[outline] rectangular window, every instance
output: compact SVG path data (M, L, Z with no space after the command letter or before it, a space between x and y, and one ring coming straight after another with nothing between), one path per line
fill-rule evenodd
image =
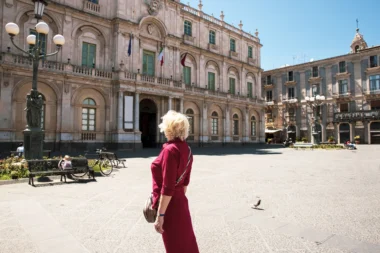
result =
M40 53L41 54L45 54L46 52L46 35L44 34L40 34L38 35L36 31L37 30L31 29L30 32L31 35L35 35L36 36L36 40L37 40L37 36L39 36L40 46L41 46ZM30 50L35 46L30 45L29 47L29 51Z
M266 92L266 101L268 102L272 101L272 90L270 90Z
M188 21L185 21L184 24L184 34L190 36L192 36L192 23Z
M253 48L250 46L248 46L248 58L253 58Z
M209 31L209 44L211 44L215 45L216 44L215 37L215 31Z
M289 71L288 74L288 81L294 81L293 75L293 71Z
M212 118L212 135L218 135L218 118Z
M372 100L370 106L371 104L371 110L380 110L380 101L378 100Z
M250 98L252 98L252 94L253 96L252 91L252 84L253 83L249 82L247 84L247 96Z
M349 112L349 104L348 103L344 103L339 105L340 108L340 112Z
M95 131L95 109L91 108L83 108L82 111L82 130L85 131Z
M370 91L376 91L380 90L380 75L373 75L369 77L370 83Z
M339 61L339 73L343 73L346 72L346 65L345 61L341 61L340 63Z
M236 43L234 39L230 39L230 51L235 52L236 52Z
M183 71L184 83L187 85L191 85L191 67L185 67L187 66L183 67Z
M288 90L288 99L294 99L295 97L295 91L294 87L289 87Z
M97 45L84 42L83 41L82 48L82 66L88 67L90 68L94 68L96 63L96 46Z
M229 78L229 88L230 94L235 94L235 78Z
M154 52L146 51L144 49L143 54L143 65L142 74L145 75L154 76L155 74L155 54Z
M376 55L374 56L370 56L370 68L377 67L378 65L378 56Z
M209 72L208 73L208 89L213 90L215 90L215 73Z
M233 121L233 135L239 135L239 120L235 119Z
M312 88L312 95L313 97L317 95L319 95L319 85L313 85Z
M272 84L272 82L271 75L270 75L266 77L266 84L268 85Z
M348 84L347 80L339 80L339 94L342 94L343 95L348 93Z
M312 77L318 77L319 75L318 70L318 66L314 66L312 69Z

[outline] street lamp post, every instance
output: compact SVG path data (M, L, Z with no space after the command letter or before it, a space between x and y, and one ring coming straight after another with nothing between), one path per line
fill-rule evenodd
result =
M55 52L48 54L42 51L42 42L41 37L47 35L49 31L49 26L44 22L37 22L42 18L44 9L47 4L45 0L32 0L35 5L35 17L37 20L36 31L36 35L31 34L27 36L26 40L30 47L31 48L27 51L16 45L13 38L18 35L20 30L17 24L11 23L6 24L5 28L10 37L12 44L19 50L26 54L31 58L33 65L32 64L33 69L32 88L30 94L27 94L26 101L26 109L25 107L27 125L24 131L24 153L25 159L41 159L43 154L43 144L44 132L41 125L41 120L43 101L41 94L37 91L38 75L38 70L40 59L55 55L59 52L65 41L64 37L58 34L53 37L53 41L57 48Z
M317 113L317 106L319 106L325 103L325 96L321 95L317 95L313 97L310 97L306 96L305 99L309 106L312 108L313 112L313 116L314 120L313 120L311 125L312 129L313 144L318 144L320 143L320 139L321 129L320 124L318 120Z

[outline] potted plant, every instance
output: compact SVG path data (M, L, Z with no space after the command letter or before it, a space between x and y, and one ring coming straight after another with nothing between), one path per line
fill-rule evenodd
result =
M335 141L335 138L332 136L331 135L328 139L328 142L331 143Z
M301 141L304 143L306 143L308 141L306 137L302 137Z
M355 143L356 144L360 144L360 136L358 135L354 137Z

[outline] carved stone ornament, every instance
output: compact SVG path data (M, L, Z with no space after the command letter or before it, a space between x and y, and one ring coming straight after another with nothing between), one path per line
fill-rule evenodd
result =
M153 33L154 28L152 24L149 24L147 27L148 32L151 36Z
M69 93L70 87L69 83L68 82L64 82L64 89L65 93Z
M162 7L162 1L160 0L145 0L145 2L148 7L148 13L151 15L156 15L161 7Z

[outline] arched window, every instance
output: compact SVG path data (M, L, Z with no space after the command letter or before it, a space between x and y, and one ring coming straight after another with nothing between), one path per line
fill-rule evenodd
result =
M184 34L190 36L192 36L192 24L191 22L186 20L185 22L184 20Z
M96 104L94 100L90 98L86 98L83 102L82 115L82 131L95 131L96 123Z
M355 52L356 54L359 50L359 45L355 46Z
M233 130L232 128L233 135L239 135L239 118L237 114L234 114L233 117Z
M211 134L214 135L218 135L218 113L214 111L211 116L212 120L212 125Z
M189 128L189 134L192 135L194 134L194 111L191 109L187 109L186 111L186 115L187 115L190 127Z
M251 136L256 136L256 121L255 116L252 116L251 119Z

